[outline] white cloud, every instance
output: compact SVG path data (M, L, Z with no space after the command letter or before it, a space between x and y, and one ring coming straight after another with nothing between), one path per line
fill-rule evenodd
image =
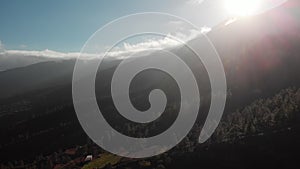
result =
M142 51L150 49L162 49L178 45L179 43L175 40L169 37L166 37L162 39L156 39L158 40L152 39L150 39L146 41L139 43L135 44L125 43L123 45L124 50L127 51L132 51L130 52L138 51Z
M80 52L60 52L47 49L39 51L37 50L10 50L4 49L3 45L0 40L0 59L1 61L0 66L0 70L5 70L17 67L25 66L36 63L48 61L63 60L74 59L78 58L79 55L81 59L91 60L89 59L94 59L104 54L105 53L95 54L86 53L81 55ZM135 53L144 52L150 51L154 49L161 49L172 48L182 44L192 39L201 34L198 30L193 30L181 32L171 33L164 37L154 39L149 38L144 41L137 43L124 43L120 46L115 48L106 55L107 57L112 58L119 59L123 59ZM201 32L205 31L208 29L202 29ZM180 41L175 40L179 39Z
M175 47L187 42L190 40L195 38L195 37L200 35L200 32L196 30L193 29L188 31L188 35L187 33L175 32L177 33L171 33L164 37L160 39L149 39L143 42L141 42L136 44L124 43L122 48L117 51L117 53L121 53L128 52L130 53L137 52L145 51L153 49L165 49Z
M203 27L201 27L201 33L205 34L211 31L212 29L212 28L205 26Z
M9 50L3 48L3 46L1 51L0 49L0 71L21 67L42 62L51 61L55 61L73 58L77 57L80 53L67 53L59 52L48 50L39 51L19 50Z
M40 51L20 50L4 50L4 51L0 53L0 55L13 56L25 57L28 56L42 57L49 58L56 58L67 59L77 57L79 53L66 53L54 51L47 49L45 50Z
M179 39L183 42L186 42L194 38L200 34L199 31L195 30L191 30L187 32L189 33L181 33L179 32L175 33L171 33L164 37L157 39L148 39L142 42L137 43L133 44L124 42L121 47L117 47L116 49L111 51L108 55L108 56L115 57L123 57L123 55L129 55L130 53L139 52L152 49L162 49L167 48L174 47L181 44L181 43L174 39ZM62 59L68 59L77 58L80 54L80 52L61 52L50 50L48 49L39 51L37 50L5 50L1 42L0 45L1 49L3 49L0 53L0 57L30 57L28 56L36 57ZM96 55L90 54L81 54L84 55L88 58L92 58L96 57ZM100 55L102 54L97 54Z

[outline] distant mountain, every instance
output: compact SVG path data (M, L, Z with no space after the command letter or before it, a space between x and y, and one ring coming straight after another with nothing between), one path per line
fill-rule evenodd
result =
M11 69L28 66L34 64L43 62L56 61L67 60L71 58L64 58L60 56L56 56L54 57L51 55L61 55L62 53L49 50L37 51L9 50L2 49L4 50L0 50L0 71L10 70Z
M300 3L297 1L290 1L284 5L264 14L239 20L229 25L220 25L208 34L220 55L224 65L229 89L232 96L229 100L229 105L235 105L246 104L259 97L265 96L269 96L283 88L291 86L296 86L300 84L300 76L298 76L300 60L299 54L300 34L300 15L298 15ZM22 94L32 91L54 87L61 85L71 84L72 73L75 62L74 60L63 60L61 61L40 63L21 68L0 72L0 99ZM207 86L207 74L204 68L190 51L184 48L171 49L180 56L191 68L196 76L201 87L203 83ZM118 65L119 61L113 61L109 60L106 64L110 64L103 76L106 78L113 73L113 68ZM143 79L143 83L148 87L162 80L149 75L149 77ZM206 86L203 90L207 91L210 88ZM137 84L137 89L144 85ZM198 47L201 48L201 43Z
M25 94L32 91L38 91L42 89L51 88L55 86L64 85L71 82L72 78L72 73L74 66L74 60L68 61L56 61L39 63L28 66L0 72L0 92L1 94L0 99L6 98L17 95Z

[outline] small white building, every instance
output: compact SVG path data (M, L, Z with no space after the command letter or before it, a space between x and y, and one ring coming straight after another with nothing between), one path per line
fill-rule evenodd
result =
M87 162L92 161L93 157L92 155L87 155L84 161Z

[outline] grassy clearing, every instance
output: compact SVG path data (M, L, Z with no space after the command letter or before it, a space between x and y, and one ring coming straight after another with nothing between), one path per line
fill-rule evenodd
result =
M121 157L110 154L103 154L101 157L96 159L85 165L84 165L82 169L92 169L97 168L97 169L99 168L100 169L104 167L108 164L111 163L109 164L113 165L117 164L120 161Z

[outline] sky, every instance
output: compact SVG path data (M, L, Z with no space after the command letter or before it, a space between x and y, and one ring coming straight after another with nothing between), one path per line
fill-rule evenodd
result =
M199 27L209 28L219 24L230 17L224 7L223 0L153 0L149 1L143 0L92 0L88 1L78 0L53 0L49 1L31 0L22 1L20 0L1 0L0 11L0 51L7 50L42 51L71 52L79 52L82 47L92 34L107 23L125 15L144 12L162 12L172 14L184 18ZM265 0L267 1L280 2L286 0ZM132 29L130 27L122 27L122 29Z
M12 0L2 0L0 7L0 19L1 23L0 30L0 37L2 48L18 50L43 50L47 49L64 52L74 52L79 51L85 42L94 32L107 23L122 16L142 12L163 12L173 14L188 19L199 26L214 25L208 18L213 19L218 18L217 12L210 11L204 6L200 5L203 0L168 0L164 1L158 0L145 1L137 0L128 0L124 1L116 0L93 0L89 1L71 0L53 0L49 1L31 0L22 1Z

